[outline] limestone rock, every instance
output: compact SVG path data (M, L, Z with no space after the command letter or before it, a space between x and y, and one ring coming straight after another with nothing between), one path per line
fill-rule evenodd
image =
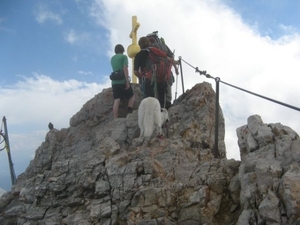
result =
M165 138L161 139L156 137L146 140L139 138L138 118L137 111L141 99L141 92L138 85L134 85L134 90L137 95L133 112L127 115L127 103L124 99L120 106L120 118L113 120L112 111L113 100L111 88L104 90L89 101L70 120L70 127L59 130L51 129L47 134L45 140L36 151L35 156L24 173L19 176L11 191L4 193L0 200L0 225L17 224L97 224L101 225L124 224L148 225L203 224L221 225L227 224L297 224L300 215L299 208L299 137L293 130L280 124L264 124L259 115L249 117L248 124L237 129L242 162L226 159L224 117L219 110L218 139L218 146L215 146L215 94L210 84L205 82L195 86L177 99L169 110L170 121L164 130Z
M240 203L242 212L240 216L237 224L298 224L300 220L300 215L299 211L300 207L299 200L300 196L299 192L300 188L299 183L299 167L300 157L299 153L300 148L299 143L299 136L290 128L282 125L278 123L274 124L264 124L259 115L253 115L248 118L248 124L237 129L238 142L240 147L241 157L241 163L238 176L241 185L240 196Z

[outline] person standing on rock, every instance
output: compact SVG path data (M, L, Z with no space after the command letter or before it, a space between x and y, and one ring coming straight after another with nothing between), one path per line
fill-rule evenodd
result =
M158 48L166 53L168 57L174 59L174 52L171 51L169 47L165 44L165 42L163 38L159 38L157 33L159 33L156 31L149 34L146 36L149 40L150 42L150 46L152 46ZM166 100L166 107L167 109L171 107L172 103L171 104L172 98L172 84L174 83L175 79L173 74L171 70L170 74L171 73L170 79L167 81ZM172 61L172 66L174 67L176 75L178 76L179 72L177 66L178 62L173 60Z
M156 78L153 78L153 73L152 69L157 67L155 66L158 66L150 60L150 42L148 38L146 37L141 37L138 43L141 49L140 52L137 53L135 57L134 64L134 71L135 75L139 78L139 82L141 86L141 89L143 93L143 98L150 97L156 97L160 102L162 108L165 108L164 104L165 100L166 82L156 82ZM146 66L147 68L147 62L150 62L150 65L151 71L147 71ZM165 54L165 59L166 57L166 53L156 48L154 49L156 49L162 53ZM158 74L154 75L157 77ZM149 76L147 75L152 74Z
M128 57L122 53L126 52L124 48L121 44L117 44L115 47L114 52L115 50L115 54L111 59L111 65L113 72L123 72L124 77L121 79L112 79L112 86L114 99L113 108L113 114L114 118L118 118L118 113L119 109L120 99L124 97L128 99L128 113L131 113L133 108L134 100L135 96L134 95L133 90L129 81L128 62Z

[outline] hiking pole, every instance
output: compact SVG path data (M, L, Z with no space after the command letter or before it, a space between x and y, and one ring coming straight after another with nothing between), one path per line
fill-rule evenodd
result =
M177 99L177 95L178 83L178 74L176 74L176 82L175 95L175 101Z

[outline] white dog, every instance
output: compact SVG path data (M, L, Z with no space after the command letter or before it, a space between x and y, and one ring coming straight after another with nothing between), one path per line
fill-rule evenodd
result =
M148 97L144 99L143 99L138 109L138 123L140 130L140 137L151 137L153 133L153 132L156 128L158 134L162 134L162 124L168 120L168 111L160 106L158 99L152 97Z

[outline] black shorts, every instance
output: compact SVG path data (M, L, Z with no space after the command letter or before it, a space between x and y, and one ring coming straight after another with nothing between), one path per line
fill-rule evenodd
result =
M158 96L157 96L162 108L164 108L165 96L166 96L167 84L166 82L161 82L163 83L156 83L157 92ZM145 82L144 85L144 98L149 97L155 97L154 88L154 84L151 84L151 81L149 79L145 79L144 82Z
M125 97L125 98L130 99L133 95L134 94L131 85L130 86L128 89L125 89L125 84L113 84L112 86L114 99L119 99L119 98L121 99Z

